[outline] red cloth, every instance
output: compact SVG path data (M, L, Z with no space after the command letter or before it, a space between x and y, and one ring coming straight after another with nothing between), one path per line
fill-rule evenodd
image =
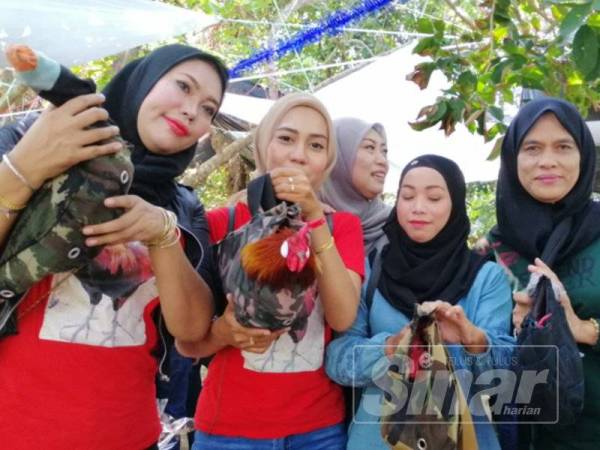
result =
M55 276L46 278L34 286L19 306L19 334L0 339L0 448L15 450L42 448L49 450L77 449L96 450L138 450L146 448L157 442L161 430L155 397L155 376L158 361L150 354L157 342L157 330L151 318L152 311L159 305L156 293L151 288L142 293L131 294L120 307L114 321L105 319L111 317L112 304L105 298L93 309L76 280L57 285ZM69 303L73 293L80 293L77 302ZM86 322L87 315L96 317ZM49 302L49 292L55 282ZM87 323L87 328L78 329Z
M327 377L322 362L325 344L331 340L331 329L323 324L324 320L322 313L316 315L311 326L318 332L308 333L299 344L296 360L289 349L280 356L270 355L270 350L264 355L255 356L231 347L219 351L212 360L198 403L195 418L195 427L206 433L251 438L278 438L311 431L342 422L344 418L344 404L341 388ZM357 246L356 242L362 242L362 231L359 219L350 213L335 213L333 217L333 234L337 248L347 268L362 276L364 275L364 262L363 245ZM212 242L218 241L223 238L228 228L229 208L221 208L207 213ZM238 203L235 210L236 228L247 222L251 218L246 204ZM285 345L284 338L290 338L284 334L271 348ZM266 371L256 371L257 367L271 367ZM292 358L290 363L286 363L286 355ZM287 366L296 366L291 372ZM270 357L279 362L272 363Z

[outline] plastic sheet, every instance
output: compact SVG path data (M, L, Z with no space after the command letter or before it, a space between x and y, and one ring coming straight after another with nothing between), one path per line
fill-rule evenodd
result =
M43 52L67 66L78 65L141 45L200 30L214 23L215 19L202 13L148 0L0 0L0 50L10 43L23 43ZM0 51L0 67L6 67L4 52Z

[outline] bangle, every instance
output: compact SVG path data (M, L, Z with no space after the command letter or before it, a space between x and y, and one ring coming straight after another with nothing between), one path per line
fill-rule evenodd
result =
M20 171L16 168L9 158L8 154L4 154L2 157L2 160L7 166L14 175L26 186L32 191L30 192L35 192L36 190Z
M174 213L163 208L160 209L163 217L163 229L159 236L151 240L143 242L149 248L165 248L173 245L179 240L180 234L179 228L177 226L177 217Z
M592 324L594 326L595 332L595 338L594 343L593 345L597 344L600 337L600 326L598 322L595 318L590 318L589 320Z
M316 249L313 250L316 255L320 254L334 247L335 241L332 235L327 242Z
M0 207L8 213L12 213L23 210L27 205L25 204L17 204L12 202L4 197L0 195Z

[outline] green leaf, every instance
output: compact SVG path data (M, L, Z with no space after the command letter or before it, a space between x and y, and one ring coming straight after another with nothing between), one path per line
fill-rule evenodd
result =
M588 19L587 23L588 25L596 28L600 28L600 13L593 13Z
M457 79L457 83L462 91L469 93L476 89L477 82L477 78L472 72L467 70L461 73Z
M571 56L578 70L586 76L594 70L597 64L599 44L596 32L590 27L586 25L582 25L575 35L573 42L573 48Z
M492 150L486 159L490 161L497 159L500 155L502 146L503 137L501 137L496 140L492 149Z
M430 56L434 54L440 47L441 41L435 37L427 37L421 39L413 49L413 53L418 54L421 56Z
M592 10L592 2L585 4L577 5L572 8L561 23L560 28L559 36L564 39L569 38L585 21L587 17Z
M502 61L494 66L492 70L491 78L492 82L497 84L501 83L502 80L505 72L507 68L511 65L512 61L507 59L507 60Z
M594 81L599 79L600 77L600 50L597 57L597 61L596 65L585 77L586 81Z
M504 112L501 108L494 106L489 106L488 110L491 116L494 117L497 121L502 122L504 118Z
M416 26L416 30L418 33L429 34L434 34L434 28L433 21L430 19L425 18L421 18L417 20Z

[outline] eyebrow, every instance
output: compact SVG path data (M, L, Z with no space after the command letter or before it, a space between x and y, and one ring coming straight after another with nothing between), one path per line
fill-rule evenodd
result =
M432 189L436 188L444 190L444 189L442 186L438 185L430 185L425 187L426 190ZM414 186L406 184L404 184L400 187L403 188L409 188L414 190L416 189Z
M201 89L200 85L196 79L193 76L186 72L182 72L182 74L188 77L196 89L197 90L201 91ZM218 106L219 102L213 97L212 96L208 96L207 100L213 102L214 104Z
M282 126L283 127L279 127L274 131L287 131L292 133L299 134L298 130L294 129L290 127ZM323 139L327 140L327 136L320 134L316 133L312 133L308 135L310 136L309 137L323 138Z
M377 144L376 141L370 138L365 138L361 141L364 142L369 142L375 144Z
M552 143L566 143L576 145L576 144L573 138L562 138ZM530 144L542 144L544 143L540 141L535 139L526 139L528 140L524 140L521 146L524 146Z

